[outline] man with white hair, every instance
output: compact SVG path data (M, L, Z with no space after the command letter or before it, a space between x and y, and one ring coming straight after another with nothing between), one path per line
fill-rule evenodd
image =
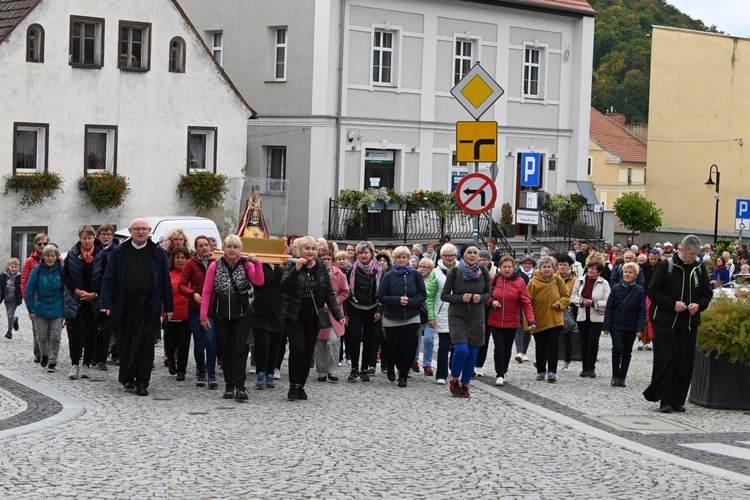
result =
M702 246L700 241L695 235L688 235L682 241L678 254L659 263L651 279L647 293L651 300L649 315L653 324L654 336L654 355L651 382L642 395L649 401L660 401L659 411L664 413L683 412L692 375L698 326L700 322L700 312L707 308L712 297L707 271L697 258Z
M428 282L426 300L425 304L428 312L428 326L438 333L438 349L436 379L437 384L445 385L448 375L448 354L452 344L449 331L448 320L448 305L442 303L441 296L448 271L457 265L457 249L452 243L444 243L440 250L440 257L435 268L431 273Z
M672 243L671 244L669 241L665 242L663 246L662 259L665 260L675 255Z
M623 255L623 262L615 266L612 271L609 283L610 283L610 287L613 287L622 281L622 269L625 263L633 262L634 264L636 261L636 253L631 250L627 250ZM637 279L637 283L642 286L644 285L644 279L642 273L638 273Z

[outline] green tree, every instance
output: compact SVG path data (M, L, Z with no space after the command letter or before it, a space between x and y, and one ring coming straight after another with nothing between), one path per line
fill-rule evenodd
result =
M630 192L617 199L614 203L614 207L615 213L624 227L632 231L633 240L636 232L649 232L658 230L661 227L662 221L661 217L664 212L653 203L638 192Z

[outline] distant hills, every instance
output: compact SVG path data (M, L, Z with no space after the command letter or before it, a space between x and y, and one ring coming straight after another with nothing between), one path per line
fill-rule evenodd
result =
M706 26L700 21L691 18L663 0L587 0L598 13L595 19L592 102L592 106L603 113L611 108L617 112L624 113L629 123L646 123L648 118L651 42L652 25L666 26L713 32L718 32L715 26Z

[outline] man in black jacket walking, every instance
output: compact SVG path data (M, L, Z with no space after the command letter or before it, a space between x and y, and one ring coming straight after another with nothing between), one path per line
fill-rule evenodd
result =
M663 261L657 266L648 288L648 295L651 300L650 317L654 327L654 357L651 383L643 393L647 400L661 402L659 411L665 413L685 411L684 405L692 375L698 326L700 322L700 312L707 308L712 297L708 276L704 266L696 258L702 247L700 240L695 235L688 235L683 239L678 253L671 258Z

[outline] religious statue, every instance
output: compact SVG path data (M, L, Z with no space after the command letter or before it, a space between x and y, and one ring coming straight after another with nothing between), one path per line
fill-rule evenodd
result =
M237 232L238 236L242 237L265 238L269 238L269 231L263 213L260 196L259 197L260 185L252 185L252 197L247 200L245 210L241 218Z

